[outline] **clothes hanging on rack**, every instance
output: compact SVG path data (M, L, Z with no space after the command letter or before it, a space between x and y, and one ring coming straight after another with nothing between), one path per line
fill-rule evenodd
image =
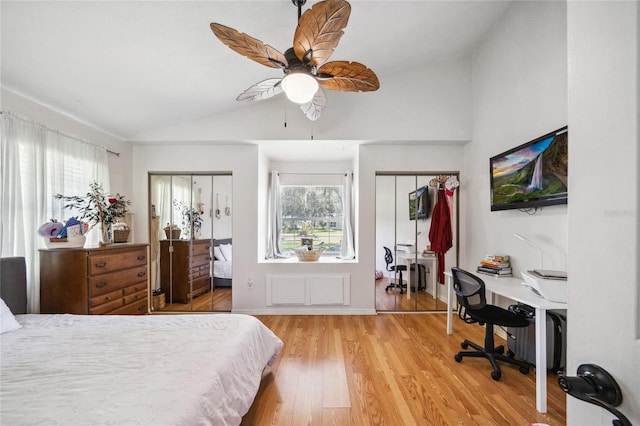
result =
M458 181L457 177L452 175L448 177L444 184L445 188L445 193L450 214L450 217L453 218L453 197L455 189L460 185L459 181Z
M436 204L434 207L431 222L431 226L429 232L429 239L431 243L431 250L435 252L437 257L437 266L438 282L444 285L445 253L453 246L453 238L451 224L451 218L449 206L446 198L445 189L439 186Z

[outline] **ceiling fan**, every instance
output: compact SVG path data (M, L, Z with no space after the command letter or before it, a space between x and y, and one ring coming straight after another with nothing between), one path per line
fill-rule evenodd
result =
M234 51L265 66L282 69L285 77L267 79L252 86L237 97L237 101L253 101L267 99L284 92L290 100L298 104L307 118L314 121L318 119L327 104L327 98L323 89L352 92L377 90L379 86L378 78L372 70L359 62L339 61L326 62L336 47L348 22L351 9L350 4L344 0L326 0L318 2L310 9L301 14L301 8L307 0L291 0L298 9L298 24L294 34L293 47L286 50L284 54L259 40L219 23L211 23L210 27L217 38Z

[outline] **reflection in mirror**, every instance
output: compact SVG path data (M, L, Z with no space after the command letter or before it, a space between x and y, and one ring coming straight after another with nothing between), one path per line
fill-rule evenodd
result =
M429 184L439 175L426 173L424 174L377 174L376 182L376 309L380 311L437 311L446 310L446 293L443 285L438 283L436 255L430 249L429 233L431 228L433 208L437 199L438 187ZM451 211L453 239L454 245L445 255L445 269L457 265L457 199L452 205Z
M231 209L232 197L232 176L228 174L215 175L209 174L161 174L149 173L149 182L151 269L152 311L232 311L232 269L231 265L232 221ZM222 215L217 215L216 210L220 208L214 200L222 198L226 202Z

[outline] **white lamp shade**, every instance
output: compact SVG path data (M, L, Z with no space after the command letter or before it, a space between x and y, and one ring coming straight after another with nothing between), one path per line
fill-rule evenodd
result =
M282 81L282 88L289 100L295 103L302 104L306 103L312 100L318 89L318 83L316 79L309 74L297 72L298 73L290 73L285 76Z

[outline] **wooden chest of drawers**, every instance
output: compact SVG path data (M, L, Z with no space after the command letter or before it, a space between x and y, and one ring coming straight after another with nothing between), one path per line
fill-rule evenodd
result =
M40 313L104 314L146 314L148 310L148 244L118 244L96 248L75 248L40 250Z
M194 240L160 240L161 289L165 292L168 303L189 303L191 298L213 289L213 284L211 279L212 241L208 239L198 239Z

